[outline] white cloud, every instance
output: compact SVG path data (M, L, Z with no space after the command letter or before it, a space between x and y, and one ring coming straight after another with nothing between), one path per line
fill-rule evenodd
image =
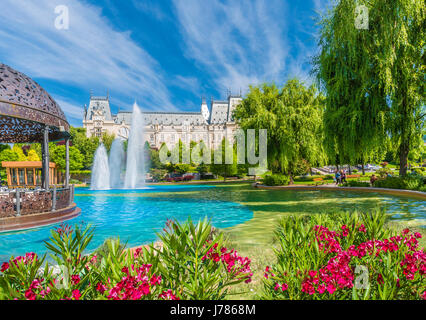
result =
M142 1L138 0L132 0L132 4L136 9L149 15L160 21L162 21L169 18L167 16L159 6L157 1L152 1L146 0Z
M174 6L184 40L184 49L187 57L194 60L199 66L213 77L219 91L229 87L233 92L238 92L240 88L245 89L251 84L267 81L274 81L282 83L287 77L301 70L306 56L298 55L294 58L290 54L291 44L288 35L293 32L286 2L279 0L260 1L226 1L218 2L214 1L180 0L174 0Z
M84 109L82 106L78 106L76 105L71 101L63 97L57 96L52 96L59 105L66 115L69 123L73 123L77 122L72 120L76 120L80 122L81 122L83 118Z
M115 30L104 16L99 8L78 0L62 0L58 1L46 0L1 0L0 7L0 56L4 62L32 77L48 79L75 86L82 89L104 92L109 89L117 96L127 99L137 99L143 107L150 109L163 108L171 109L170 93L164 83L164 74L158 62L132 40L130 32L122 32ZM56 14L54 10L57 5L66 5L69 9L69 30L56 30L55 25ZM71 108L70 115L76 115L76 109Z

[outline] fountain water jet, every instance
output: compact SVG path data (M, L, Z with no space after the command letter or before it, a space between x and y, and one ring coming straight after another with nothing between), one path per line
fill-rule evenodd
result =
M141 112L136 102L133 106L132 120L128 142L127 155L127 161L125 179L124 187L130 189L141 188L145 187L145 174L144 139L144 120Z
M110 154L109 158L110 180L110 186L113 188L121 188L122 186L121 174L123 170L124 164L124 155L123 140L120 138L116 138L113 142L111 146Z
M91 190L105 190L110 189L110 181L108 157L106 149L104 145L100 143L100 145L97 149L95 154L94 159L92 170L91 181Z

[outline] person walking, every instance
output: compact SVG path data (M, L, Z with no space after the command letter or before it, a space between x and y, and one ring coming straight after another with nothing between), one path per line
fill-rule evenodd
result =
M341 170L341 183L345 183L347 182L346 177L346 170Z
M341 182L340 183L341 176L340 172L337 170L336 169L335 174L336 185L340 184Z

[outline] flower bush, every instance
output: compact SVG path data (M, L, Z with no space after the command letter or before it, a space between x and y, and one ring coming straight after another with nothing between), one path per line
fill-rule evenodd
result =
M406 229L400 234L393 234L383 228L385 221L385 214L379 210L371 213L357 213L323 214L306 217L292 217L282 220L276 232L280 247L275 250L277 261L276 265L266 267L264 275L264 298L273 299L426 299L426 255L424 249L418 247L419 233L413 233Z
M156 266L163 277L166 286L175 290L177 295L186 299L224 299L230 286L243 282L250 283L252 274L250 267L251 259L239 256L235 250L226 248L222 233L216 234L211 225L205 221L200 223L196 226L189 220L184 224L180 224L176 221L169 221L163 232L159 237L162 243L162 248L158 249L154 245L150 245L151 260L156 257L160 260Z
M176 221L170 221L160 236L163 243L160 249L153 245L137 249L133 252L126 249L119 239L106 241L98 251L90 254L84 254L93 236L94 229L90 227L62 225L51 232L50 241L45 242L51 257L57 265L53 266L46 262L46 256L40 257L33 253L28 253L22 257L12 257L1 265L0 274L0 299L37 300L79 300L83 299L122 300L156 299L163 300L192 299L224 299L229 287L240 282L251 281L250 260L225 247L222 233L214 233L210 224L205 221L195 225L189 220L184 224L180 224Z

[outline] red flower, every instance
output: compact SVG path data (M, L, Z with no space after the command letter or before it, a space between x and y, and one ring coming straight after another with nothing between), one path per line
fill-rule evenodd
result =
M25 291L25 296L27 299L28 300L36 300L36 294L31 290L33 289L29 289Z
M106 291L107 288L101 283L101 282L97 284L96 290L102 294Z
M5 261L2 265L1 269L0 270L1 272L5 272L9 267L9 264L6 262Z
M378 274L377 279L377 281L380 285L384 284L384 280L382 275L380 274Z
M73 290L72 292L72 296L75 300L79 300L79 299L81 296L80 291L76 289L77 290Z
M158 284L159 285L161 281L161 276L158 276L158 278L155 274L151 277L150 282L150 283L153 287L154 286Z
M327 288L326 288L329 293L329 294L333 294L334 293L336 289L332 284L328 284Z
M170 289L166 291L164 291L159 295L159 299L160 298L167 300L179 300L179 298L173 294L171 290Z
M80 276L78 275L72 275L71 277L71 281L73 285L77 285L80 281Z

